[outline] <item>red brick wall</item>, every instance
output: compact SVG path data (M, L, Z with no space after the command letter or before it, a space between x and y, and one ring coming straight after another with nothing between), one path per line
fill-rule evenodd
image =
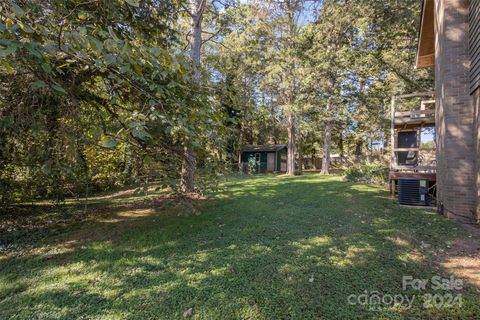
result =
M476 143L474 139L474 113L473 99L469 91L469 65L468 10L469 0L437 0L435 4L436 15L435 19L436 35L436 65L435 69L437 138L437 178L439 206L447 216L471 221L476 213L477 196Z
M480 87L473 93L473 100L475 113L474 134L474 141L476 153L476 183L477 189L476 200L477 198L476 207L476 219L480 224Z

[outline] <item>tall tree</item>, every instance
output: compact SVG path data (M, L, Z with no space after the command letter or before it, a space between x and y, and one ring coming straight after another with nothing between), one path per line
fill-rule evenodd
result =
M225 111L225 123L227 136L225 138L227 149L235 154L226 156L232 160L238 161L239 151L240 146L244 144L258 144L281 143L286 135L281 125L281 116L273 92L277 87L264 82L272 38L270 24L261 19L263 11L253 4L244 4L231 7L221 14L220 19L224 29L220 34L218 41L212 41L206 42L205 51L205 67L211 71L213 82L217 89L219 107Z
M310 73L306 80L307 84L316 94L312 95L315 103L319 103L325 107L321 112L323 120L323 156L321 174L329 174L332 146L332 133L333 127L344 121L347 107L345 103L346 86L348 86L349 70L352 63L354 49L352 44L359 33L358 22L360 7L356 1L340 0L326 0L323 5L316 21L305 29L306 38L310 45L305 62Z
M37 1L21 1L21 7L12 0L1 4L0 26L2 33L0 55L2 59L0 73L2 93L0 97L0 136L9 138L1 143L0 167L9 168L1 173L2 185L20 184L17 178L23 176L25 195L34 181L43 181L31 194L36 195L75 189L77 182L99 178L99 171L106 176L123 177L112 181L116 186L136 180L129 173L136 171L140 175L155 171L166 185L178 188L180 148L182 141L195 141L199 149L207 148L213 139L215 117L209 105L205 92L198 83L190 81L196 77L197 67L193 71L185 57L177 49L177 32L171 29L177 22L177 5L172 1L159 3L155 0L129 1L46 1L39 5ZM106 156L110 162L110 172L102 172L100 155ZM22 119L22 125L12 126L16 119ZM6 176L7 171L18 173Z
M200 80L201 53L202 39L202 24L204 12L206 5L206 0L190 0L189 13L191 18L190 33L190 55L194 64L195 70L193 78L193 81L198 84ZM181 172L180 186L182 193L192 193L195 189L194 177L195 169L195 157L191 141L184 141L183 156Z
M299 150L297 138L299 135L298 119L299 107L299 69L298 38L300 26L299 21L304 9L305 0L286 0L284 1L268 1L264 11L266 12L264 22L270 24L271 46L267 62L266 76L263 82L267 85L274 88L274 94L285 115L288 151L287 158L287 174L292 175L297 174L296 158ZM301 171L301 162L298 167Z

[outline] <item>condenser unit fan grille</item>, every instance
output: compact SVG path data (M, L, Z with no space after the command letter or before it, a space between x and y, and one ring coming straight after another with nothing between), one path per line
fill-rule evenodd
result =
M398 179L398 199L400 204L405 205L428 206L430 203L430 196L428 192L428 185L426 180L410 179Z

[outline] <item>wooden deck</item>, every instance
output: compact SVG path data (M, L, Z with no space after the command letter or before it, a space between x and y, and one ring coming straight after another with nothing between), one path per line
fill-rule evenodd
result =
M436 173L428 172L421 172L401 171L390 171L389 176L389 181L390 193L392 197L395 197L397 193L397 188L398 180L404 178L417 179L422 180L426 180L434 184L436 183Z
M428 172L420 172L400 171L390 171L389 175L389 179L392 180L397 180L403 178L412 178L416 179L432 181L436 181L436 173Z
M391 102L391 157L389 177L391 195L395 196L397 192L397 187L399 180L403 178L410 179L427 180L430 187L436 185L436 161L433 155L433 159L423 158L419 161L421 152L427 152L428 155L435 153L435 148L422 148L421 145L422 128L435 127L435 101L433 92L423 92L403 95L399 96L393 96ZM396 111L398 101L407 98L429 98L426 100L422 100L418 110L408 111ZM416 141L414 141L410 135L414 131ZM402 154L403 160L399 163L399 154ZM409 164L406 159L406 154L411 158ZM398 139L402 133L402 140Z
M429 109L427 110L420 110L399 112L395 112L394 115L393 123L396 128L401 127L409 126L414 127L422 127L435 126L435 109Z
M395 165L391 167L391 171L400 171L419 172L423 172L427 171L427 173L435 173L436 171L436 166L420 166L402 165Z

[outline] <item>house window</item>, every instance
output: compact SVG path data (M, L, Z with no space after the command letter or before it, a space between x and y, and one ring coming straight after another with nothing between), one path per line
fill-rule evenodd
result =
M470 45L469 43L471 61L470 72L470 92L473 93L480 87L480 0L474 0L470 2L470 32L469 30Z
M260 153L256 153L255 156L255 160L258 164L260 161Z

